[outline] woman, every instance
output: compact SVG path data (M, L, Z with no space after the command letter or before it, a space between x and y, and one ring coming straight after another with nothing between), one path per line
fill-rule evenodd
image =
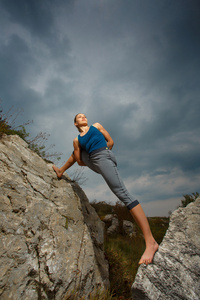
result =
M76 162L81 166L87 166L94 171L101 174L114 194L126 205L133 217L141 229L143 233L146 245L145 251L140 259L139 264L143 263L147 265L152 262L154 255L158 248L158 245L151 232L148 221L139 202L132 197L127 190L118 172L116 160L111 150L114 144L114 143L111 137L101 124L96 123L89 127L87 119L85 115L80 113L75 116L74 123L81 134L73 140L74 151L66 163L61 168L53 167L58 177L60 178L64 172Z

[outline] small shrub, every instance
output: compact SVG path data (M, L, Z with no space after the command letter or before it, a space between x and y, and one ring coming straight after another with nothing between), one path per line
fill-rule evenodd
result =
M71 176L72 181L76 182L79 185L84 185L88 179L88 178L84 176L84 168L80 167L79 168L75 170L75 173L74 171L72 178Z
M101 202L96 202L96 200L94 200L90 203L91 205L95 210L101 219L106 215L114 213L113 212L113 205L107 203L103 201Z
M189 194L183 195L184 199L182 201L181 199L181 204L177 207L186 207L189 203L193 202L199 197L199 193L197 191L196 193L192 193L190 196Z
M41 157L47 161L50 161L50 159L55 159L59 160L62 153L53 152L55 153L52 153L48 151L53 148L55 145L51 145L47 148L45 144L47 142L49 135L46 133L41 132L34 137L30 139L30 135L26 130L26 126L31 124L34 122L32 121L28 121L28 122L18 126L15 124L17 117L24 111L20 110L15 110L12 106L8 111L7 113L3 113L3 109L1 107L0 110L0 138L2 138L3 134L12 135L17 135L27 142L30 149L35 152Z
M2 134L12 135L16 134L20 136L22 139L26 139L29 135L26 131L25 129L25 125L27 125L31 122L29 121L25 124L24 125L16 126L15 122L17 118L22 112L22 110L14 110L12 106L7 113L3 113L3 110L4 109L0 108L0 138L4 135Z

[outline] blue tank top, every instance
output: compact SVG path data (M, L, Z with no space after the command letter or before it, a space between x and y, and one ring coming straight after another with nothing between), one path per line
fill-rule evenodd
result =
M100 149L98 148L106 147L107 145L104 135L95 127L91 125L87 133L83 136L78 135L78 140L82 148L89 154L95 150Z

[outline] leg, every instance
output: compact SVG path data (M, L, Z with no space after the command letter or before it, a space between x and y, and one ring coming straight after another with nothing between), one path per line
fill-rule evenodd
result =
M142 256L139 262L139 264L145 263L147 265L152 262L155 253L158 249L158 245L153 236L151 232L149 224L145 214L140 204L138 204L138 205L131 209L130 212L132 216L135 220L136 222L139 226L143 233L146 245L146 247L145 251Z
M120 200L126 205L129 210L138 204L139 202L133 198L133 197L127 190L120 175L119 174L117 167L117 163L114 155L111 150L106 150L94 154L90 156L90 161L91 163L95 168L102 176L111 190L117 197Z
M57 166L53 165L53 168L56 173L58 178L61 178L64 172L73 165L76 161L74 154L72 153L71 155L65 164L60 168L56 167ZM81 151L81 158L86 165L95 172L97 172L98 174L98 172L95 168L91 163L89 159L88 155L85 151Z
M97 173L99 173L98 169L94 166L90 159L88 154L85 150L81 150L81 159L87 167L91 169L93 171Z
M94 164L99 168L99 172L104 178L110 188L113 192L129 209L132 216L135 220L139 226L143 233L146 244L146 249L139 262L139 265L143 263L148 264L152 262L154 255L158 248L158 245L152 235L148 221L140 204L138 204L138 201L133 198L129 193L126 188L118 172L117 168L117 164L114 156L112 152L107 151L107 153L100 152L95 155L96 156L91 158Z
M74 154L72 153L71 155L65 164L60 168L59 168L54 165L53 164L53 168L56 173L59 179L60 178L61 178L64 172L69 168L76 162Z

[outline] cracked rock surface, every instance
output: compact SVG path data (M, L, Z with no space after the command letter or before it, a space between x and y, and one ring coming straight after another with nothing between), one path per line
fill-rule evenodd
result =
M69 177L58 180L56 175L52 169L52 164L48 164L36 154L29 149L24 141L17 136L8 136L4 135L0 141L0 263L0 296L1 300L16 299L27 299L31 300L40 299L63 299L68 294L77 292L79 299L83 296L87 297L98 288L103 289L109 287L108 272L108 264L104 258L103 243L103 225L96 213L90 205L86 196L79 186L71 181Z
M169 227L157 253L156 253L152 264L147 266L141 265L138 270L132 289L133 299L140 300L155 300L159 299L170 300L178 299L187 300L200 300L200 197L195 202L191 203L185 208L179 208L171 215Z

